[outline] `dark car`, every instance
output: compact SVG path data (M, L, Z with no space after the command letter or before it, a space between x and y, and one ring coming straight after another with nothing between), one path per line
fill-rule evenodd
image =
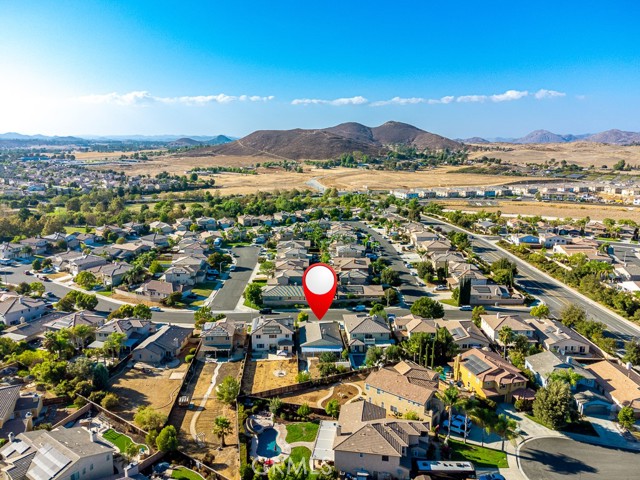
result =
M261 314L272 314L273 312L272 308L263 308L259 310L260 315Z

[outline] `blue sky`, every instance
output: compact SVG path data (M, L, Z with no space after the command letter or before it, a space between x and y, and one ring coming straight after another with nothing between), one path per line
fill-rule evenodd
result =
M316 2L292 1L129 1L0 2L0 131L54 134L227 134L241 136L257 129L318 128L352 120L374 126L389 120L405 121L430 131L452 137L485 136L520 136L540 127L560 133L594 132L614 128L640 130L637 113L640 106L640 27L640 2L542 1L367 1L349 0Z

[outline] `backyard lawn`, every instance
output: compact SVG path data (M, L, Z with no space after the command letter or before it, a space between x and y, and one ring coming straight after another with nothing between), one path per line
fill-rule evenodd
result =
M318 424L310 422L306 422L302 423L298 423L290 424L286 426L287 430L286 442L293 443L301 441L308 442L313 442L315 439L319 428Z
M130 437L124 434L119 433L113 429L108 429L110 430L105 431L102 436L107 440L112 443L123 453L125 452L127 447L134 442ZM140 445L141 447L143 446L148 449L145 445Z
M172 471L171 478L177 479L192 480L204 480L202 476L194 471L189 469L185 467L178 467Z
M505 452L475 445L465 444L462 442L450 439L449 444L452 450L451 459L461 461L472 461L477 467L486 468L490 468L494 467L501 468L509 468L506 454Z
M291 451L290 457L289 457L294 464L298 464L304 460L306 466L308 465L311 454L311 452L308 448L304 447L294 447Z

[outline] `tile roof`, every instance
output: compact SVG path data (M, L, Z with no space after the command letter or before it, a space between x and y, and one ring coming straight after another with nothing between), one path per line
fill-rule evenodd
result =
M472 374L484 382L489 382L493 381L502 384L506 384L518 382L527 382L520 369L503 359L499 354L474 348L459 355L460 365L465 367Z
M299 341L301 347L305 347L336 346L342 347L343 345L339 326L337 322L306 322L299 330Z
M373 388L377 388L396 396L421 404L425 404L434 395L438 388L439 378L439 374L434 371L423 367L413 362L407 361L402 361L392 367L385 367L371 373L364 382Z
M9 417L13 412L15 408L16 403L19 397L20 387L19 385L12 385L10 386L0 386L0 419L5 419Z
M625 406L630 406L636 410L640 410L640 376L632 371L628 371L624 368L609 361L605 360L584 367L596 377L596 382L618 403Z
M382 333L390 333L389 328L385 320L381 317L374 315L373 317L366 314L347 314L343 316L346 331L350 334L359 334Z

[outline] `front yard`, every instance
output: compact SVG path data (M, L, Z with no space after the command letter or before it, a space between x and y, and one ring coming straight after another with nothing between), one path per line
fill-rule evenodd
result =
M477 467L484 468L509 468L506 454L505 452L467 443L468 444L449 438L449 446L451 449L451 460L464 461L472 461Z

